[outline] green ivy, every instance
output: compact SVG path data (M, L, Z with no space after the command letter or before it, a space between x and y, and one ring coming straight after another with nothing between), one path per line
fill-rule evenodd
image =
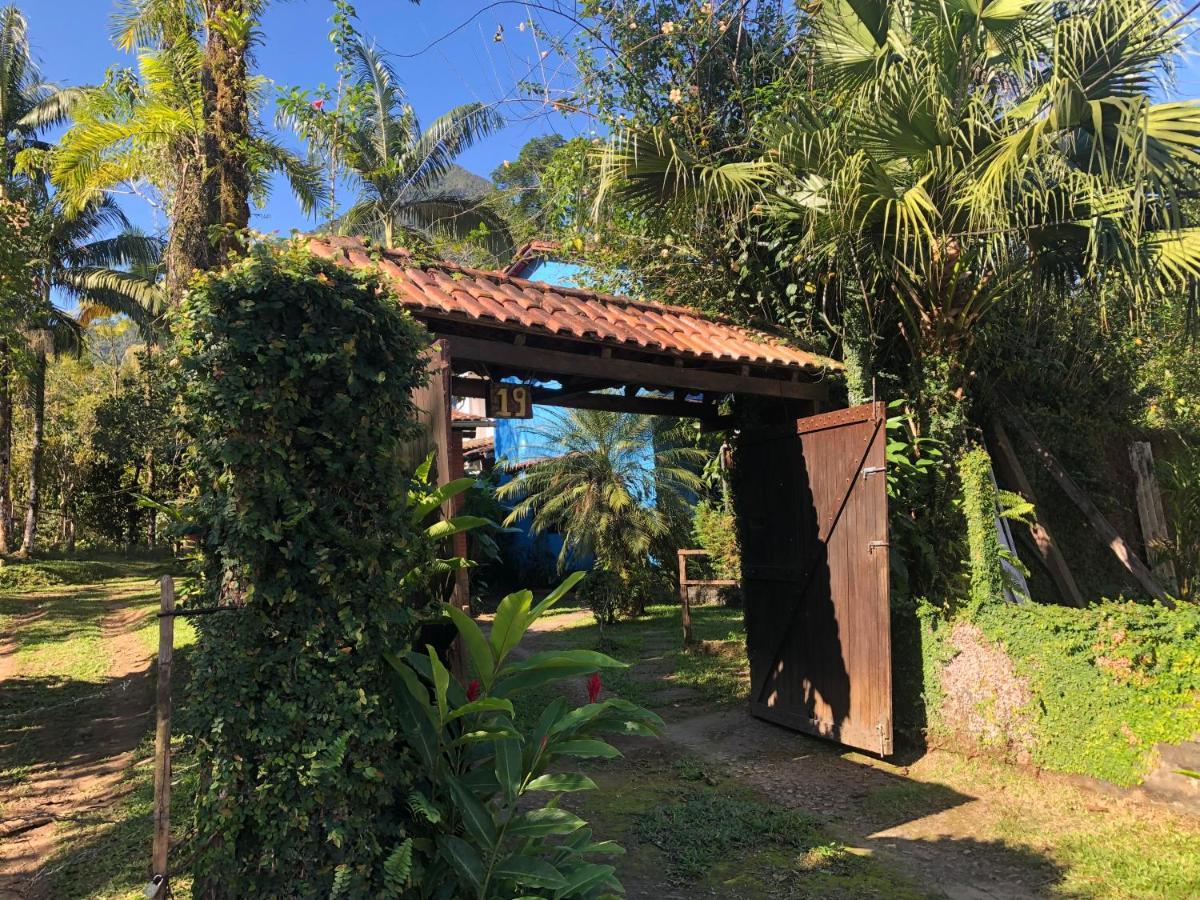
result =
M1014 662L1017 673L1027 679L1036 704L1037 739L1032 758L1036 764L1056 771L1092 775L1121 785L1136 784L1150 769L1155 744L1187 741L1200 732L1200 608L1184 605L1174 610L1129 602L1104 602L1084 610L1033 604L999 605L977 611L974 618L987 637L1003 645Z
M971 603L972 608L979 608L1003 597L1006 583L1002 560L1002 551L996 527L996 490L991 477L991 458L982 447L975 447L960 455L958 469L968 538Z
M1026 682L1032 699L1027 714L1034 730L1030 761L1048 770L1092 776L1121 785L1137 784L1153 767L1155 744L1190 741L1200 730L1200 608L1188 605L1171 610L1159 605L1104 601L1084 610L1030 603L1016 605L995 603L961 611L958 616L978 626L988 640L1004 649L1013 662L1015 673ZM940 674L956 652L949 639L952 621L928 603L907 603L893 609L893 634L902 637L896 643L897 724L904 730L924 730L934 739L963 737L947 734L938 714L945 696Z
M411 391L423 378L421 355L429 340L373 275L350 272L290 244L256 246L246 258L194 284L179 314L180 426L190 439L186 462L193 489L184 515L203 562L197 603L239 605L239 610L201 618L189 704L201 782L195 815L197 896L306 896L385 897L403 875L413 816L404 800L412 783L413 755L404 740L385 655L408 647L428 602L405 583L405 575L428 564L431 541L409 510L401 448L416 430Z

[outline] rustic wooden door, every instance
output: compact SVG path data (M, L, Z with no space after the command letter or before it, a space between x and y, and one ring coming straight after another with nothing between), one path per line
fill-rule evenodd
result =
M875 403L796 420L793 427L743 431L737 443L734 471L735 500L741 529L746 630L751 673L751 713L790 727L884 755L892 753L891 670L884 406Z

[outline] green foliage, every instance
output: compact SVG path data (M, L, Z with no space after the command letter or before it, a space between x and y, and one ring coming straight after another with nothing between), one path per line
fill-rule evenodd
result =
M1158 605L1104 602L1084 610L1026 604L982 609L973 617L989 638L1002 643L1037 699L1037 740L1033 761L1053 770L1094 775L1119 784L1132 784L1148 771L1155 743L1177 743L1191 739L1200 727L1200 609L1182 606L1172 611Z
M579 591L580 600L591 610L600 629L600 642L604 643L604 630L606 626L615 625L620 618L635 618L642 615L648 605L661 603L673 595L676 587L670 576L659 567L645 561L620 573L600 568L595 569Z
M558 231L564 223L556 212L555 203L548 202L554 194L543 181L547 169L554 160L557 153L567 142L561 135L551 134L534 137L524 144L515 160L506 160L492 172L491 178L497 190L502 193L513 214L514 226L520 228L522 237L528 239L548 236Z
M195 281L178 319L180 426L192 439L185 458L192 488L184 514L203 557L197 603L240 605L239 611L200 619L189 714L203 788L195 810L198 882L217 897L250 894L328 895L337 874L350 897L377 896L388 876L387 862L409 835L410 811L400 800L412 791L415 756L399 735L403 730L385 655L403 650L422 621L421 608L432 599L404 589L406 574L432 564L431 543L409 502L402 445L416 430L411 391L424 378L421 357L428 338L399 308L377 277L340 268L291 245L259 245L222 273Z
M358 189L353 204L332 223L344 232L367 235L389 249L397 246L397 237L425 248L439 232L458 238L475 237L498 257L510 257L513 243L505 222L485 205L452 190L446 182L459 155L504 124L503 118L490 106L476 101L454 107L423 129L387 54L353 30L353 9L343 2L337 9L332 35L339 58L337 90L319 88L315 96L296 87L279 95L279 113L310 146L310 153L328 168L331 192L339 177L349 177ZM331 221L337 208L330 202Z
M765 844L779 849L810 850L819 840L821 833L812 820L802 813L767 805L753 798L702 789L686 791L677 802L655 807L639 816L636 831L640 839L650 842L664 851L671 873L686 878L700 878L730 854L758 849Z
M1159 467L1169 526L1169 540L1159 548L1174 565L1180 597L1189 600L1200 600L1200 447L1186 447L1162 462Z
M547 651L516 659L513 654L530 625L565 595L584 573L576 573L535 606L528 590L508 595L499 605L489 636L461 609L445 607L458 630L475 676L467 693L451 677L432 648L425 656L414 652L390 658L401 683L396 695L403 725L416 754L412 802L432 829L432 837L409 843L406 897L504 899L548 893L560 898L593 898L621 891L612 867L591 860L624 852L612 842L596 841L583 819L559 807L559 794L595 788L591 778L561 769L561 763L574 759L613 758L620 753L599 736L607 732L650 735L659 733L663 724L656 715L618 698L570 708L561 696L544 708L532 727L522 728L521 702L527 690L537 699L541 687L626 665L600 653L584 650Z
M1105 601L1083 610L1027 603L1014 605L993 603L959 613L1011 658L1016 674L1026 682L1032 699L1023 713L1032 725L1031 762L1053 771L1090 775L1122 785L1135 784L1147 774L1155 758L1155 744L1189 741L1200 728L1200 609L1186 604L1172 611L1158 605ZM930 732L937 736L942 726L938 712L944 696L940 673L956 652L949 642L950 622L928 605L903 613L920 633L920 647L905 643L905 658L923 668L924 706ZM910 705L906 718L915 719Z
M556 411L545 423L529 426L530 452L540 457L497 491L501 500L515 501L506 526L529 518L534 533L557 529L564 538L559 560L560 571L576 555L594 555L599 566L627 576L646 568L649 554L668 559L686 538L690 514L688 492L699 492L702 485L697 473L706 459L706 451L688 444L667 422L650 417L589 410Z
M600 630L600 639L602 644L604 628L617 623L621 614L628 609L628 596L623 582L619 575L604 569L595 569L577 592L580 600L592 613Z
M721 579L741 580L740 548L738 544L736 522L732 511L721 504L703 501L696 506L693 522L694 535L700 548L707 551L715 577Z
M893 595L906 598L924 595L954 596L959 582L964 554L961 514L954 501L955 482L943 441L917 433L911 404L903 399L888 403L886 459L891 551L889 557Z
M0 591L11 592L20 592L66 585L86 584L127 575L128 563L87 560L47 560L10 562L0 567Z
M1007 582L1003 566L1002 548L996 526L997 504L996 489L992 480L990 455L981 447L976 447L965 452L959 457L957 469L962 493L963 510L967 526L967 541L969 552L970 600L973 609L1002 600Z

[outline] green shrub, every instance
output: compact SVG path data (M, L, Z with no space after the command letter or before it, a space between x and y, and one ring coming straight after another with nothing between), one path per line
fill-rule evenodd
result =
M244 259L194 285L181 309L178 338L182 430L191 437L186 467L193 487L185 513L203 559L198 602L240 604L239 612L200 618L189 706L201 785L195 815L199 896L329 896L336 879L343 896L386 896L398 849L411 835L412 815L399 800L411 790L416 759L398 735L403 731L385 654L404 650L423 618L421 607L430 600L405 588L406 575L426 564L431 547L406 502L408 476L400 463L403 442L416 433L411 391L422 379L426 335L394 302L379 279L316 259L296 245L257 247Z
M578 590L578 595L581 601L592 613L601 631L607 626L614 625L628 604L628 594L622 579L614 573L601 569L595 569Z
M694 516L694 534L699 547L708 552L714 575L719 579L741 580L740 549L738 544L736 522L733 513L720 505L715 505L705 501L697 505Z
M656 715L615 697L599 702L600 669L625 668L626 664L589 650L547 651L517 660L511 656L531 624L553 606L584 573L577 573L535 606L528 590L509 595L500 603L488 638L471 618L457 608L446 607L461 637L476 676L463 692L433 651L391 659L402 684L396 691L404 727L417 754L408 806L428 824L433 839L407 839L392 853L392 888L401 895L425 898L504 900L519 896L552 896L565 899L610 896L621 890L612 866L593 859L624 852L610 841L595 841L582 818L558 806L558 794L596 788L590 778L561 768L571 758L616 758L618 751L598 736L606 732L653 735L661 732L662 722ZM529 728L516 723L532 721L516 709L527 690L536 702L544 687L590 674L589 702L570 710L561 695L551 702Z
M1019 716L1031 729L1026 747L1028 761L1050 770L1098 777L1123 786L1137 783L1152 768L1155 744L1187 741L1200 731L1200 608L1182 605L1173 611L1159 605L1106 601L1083 610L1035 604L988 604L948 621L926 604L893 609L893 634L905 636L896 643L897 722L902 728L925 727L938 737L960 739L964 736L949 734L941 712L947 699L942 677L957 652L950 639L953 622L967 622L977 627L986 641L1006 654L1016 675L1027 689L1030 700Z

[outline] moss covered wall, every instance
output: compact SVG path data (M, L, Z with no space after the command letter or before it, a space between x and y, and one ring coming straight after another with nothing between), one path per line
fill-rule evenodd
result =
M1120 785L1138 784L1156 763L1156 744L1178 744L1200 735L1200 609L1106 601L1083 610L1033 604L991 603L948 620L931 607L920 603L902 604L893 609L897 728L907 739L989 752L1015 762L1028 762L1048 770L1092 776Z

